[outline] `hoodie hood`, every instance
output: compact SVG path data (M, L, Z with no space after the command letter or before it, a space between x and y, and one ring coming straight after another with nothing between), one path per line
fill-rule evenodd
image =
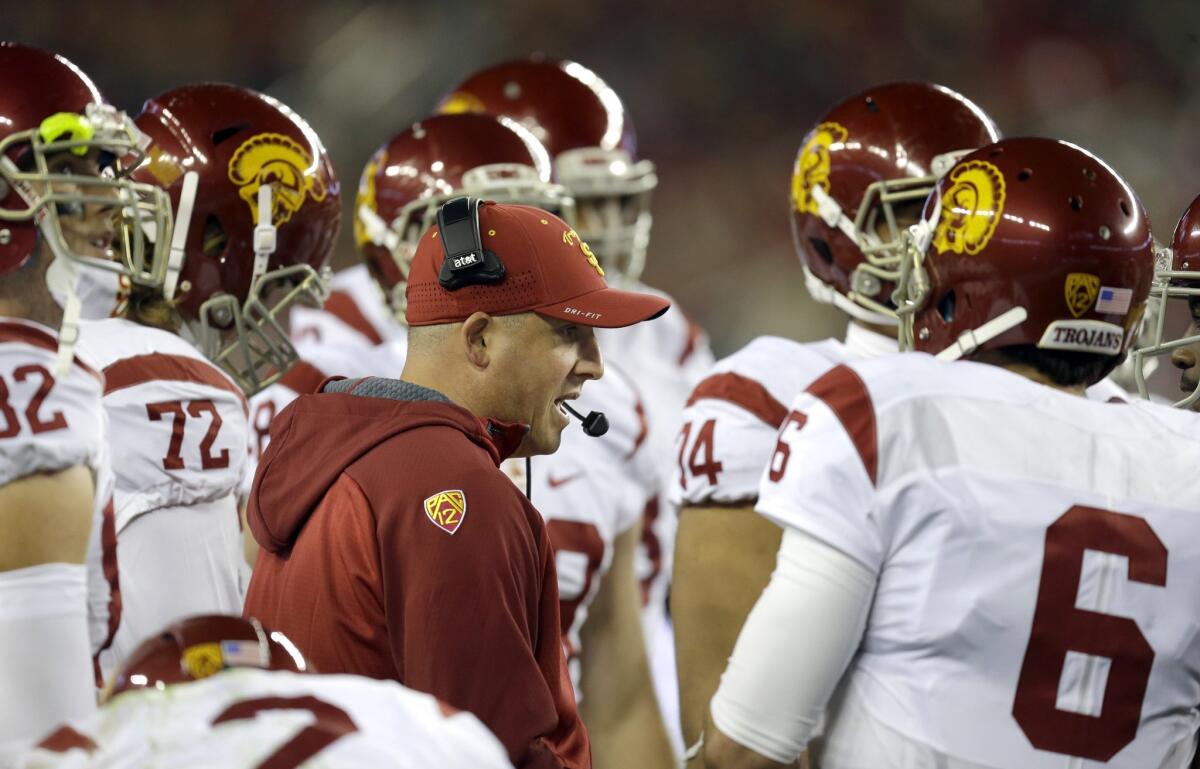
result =
M396 380L373 378L346 381L339 377L325 381L315 394L301 395L275 417L270 427L270 442L261 461L248 499L247 522L259 546L275 554L288 549L317 505L344 470L381 443L407 430L439 425L461 432L466 439L486 450L496 465L516 451L528 431L528 425L481 419L432 390Z

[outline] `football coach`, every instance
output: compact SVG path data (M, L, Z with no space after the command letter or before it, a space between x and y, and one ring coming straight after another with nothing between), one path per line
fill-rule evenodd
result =
M566 402L577 397L584 382L601 377L603 366L593 327L622 327L661 316L669 305L659 297L609 288L594 254L571 227L550 213L531 207L457 198L444 203L416 250L406 290L410 349L400 378L331 379L296 400L277 417L249 499L248 522L261 548L244 611L289 636L321 673L351 673L400 682L477 716L501 739L516 767L590 768L589 741L577 712L562 649L554 559L541 514L497 466L504 458L553 453L568 422Z

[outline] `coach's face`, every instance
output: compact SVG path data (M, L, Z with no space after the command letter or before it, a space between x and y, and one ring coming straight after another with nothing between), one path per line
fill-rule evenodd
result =
M578 398L583 382L603 376L603 364L594 331L590 327L528 313L492 319L497 323L488 341L489 359L488 386L497 389L490 415L500 419L528 424L530 431L515 456L528 456L553 453L559 446L562 431L570 421L562 405L564 401Z

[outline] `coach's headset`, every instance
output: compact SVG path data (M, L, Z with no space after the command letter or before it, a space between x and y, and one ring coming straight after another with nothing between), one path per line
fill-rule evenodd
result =
M492 285L502 282L506 275L505 265L495 253L484 249L480 234L479 209L481 202L477 197L462 196L447 200L437 211L437 221L444 257L438 278L440 285L450 293L472 285ZM585 417L564 401L563 408L581 422L583 431L591 437L602 437L610 427L604 412L592 411Z

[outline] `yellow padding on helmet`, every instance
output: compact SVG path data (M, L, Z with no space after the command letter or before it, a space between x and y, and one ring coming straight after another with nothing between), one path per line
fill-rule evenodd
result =
M87 118L77 113L59 112L43 120L39 128L39 135L44 144L62 140L69 141L89 141L95 136L95 129ZM88 149L85 145L70 148L70 152L78 156L86 156Z

